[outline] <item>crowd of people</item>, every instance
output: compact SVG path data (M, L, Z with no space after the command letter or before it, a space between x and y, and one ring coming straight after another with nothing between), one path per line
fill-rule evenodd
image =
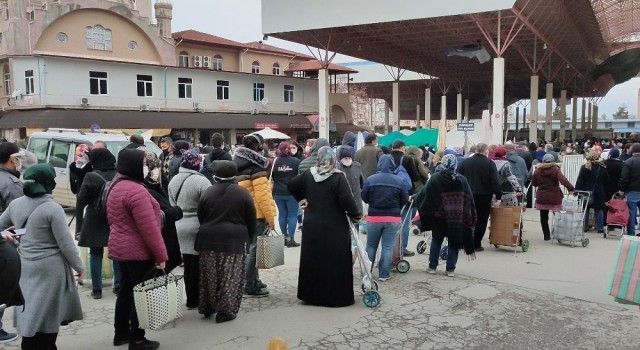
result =
M130 349L157 349L160 343L146 339L135 310L133 288L144 280L183 267L186 307L220 323L237 318L243 296L268 297L269 288L260 278L255 257L258 237L276 229L284 235L286 248L301 247L297 297L305 304L341 308L354 303L352 229L366 233L366 253L373 262L379 254L378 282L390 280L396 235L401 235L400 253L406 257L416 254L407 247L410 225L418 213L422 231L433 231L427 273L437 274L439 253L445 237L449 245L444 273L453 278L460 250L472 258L482 250L492 205L537 207L545 240L550 240L549 213L561 210L564 196L560 188L590 192L596 231L603 231L606 200L616 193L625 194L631 213L627 232L634 235L640 195L640 143L589 140L561 145L507 142L503 145L476 144L467 152L458 147L437 150L428 145L408 148L402 140L395 140L390 148L379 146L376 134L367 134L364 146L357 149L355 133L346 132L340 145L332 148L326 138L308 140L304 147L292 140L273 145L257 134L249 134L229 153L220 134L213 134L211 149L201 150L186 141L162 138L160 156L148 151L139 136L131 136L131 144L115 155L98 143L92 147L81 145L76 151L76 161L69 166L72 189L77 196L75 233L78 247L88 247L92 298L103 298L103 264L106 247L113 267L113 291L116 295L113 346L128 344ZM63 208L53 200L56 172L49 163L24 167L33 160L13 143L0 143L0 251L6 263L1 276L0 304L22 306L15 309L15 324L24 349L54 349L59 327L83 318L76 279L82 281L86 271L66 222ZM574 185L567 180L558 166L564 156L584 153L585 161ZM18 335L5 332L0 322L0 342L15 340ZM530 186L537 188L534 202ZM585 218L585 230L589 229L589 217ZM603 149L608 149L606 160L602 158Z

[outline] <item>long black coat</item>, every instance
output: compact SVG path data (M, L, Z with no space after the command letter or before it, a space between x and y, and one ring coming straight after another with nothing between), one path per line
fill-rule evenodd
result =
M161 185L146 183L149 192L159 204L164 216L164 220L162 230L162 234L169 258L164 271L169 272L182 263L182 256L180 252L180 248L177 233L176 225L175 222L183 218L183 213L180 207L176 206L171 206L167 195Z
M593 201L591 207L595 209L604 209L604 204L608 199L606 189L606 184L610 181L605 167L598 165L593 165L591 170L587 168L583 165L580 169L576 183L575 189L582 191L592 191Z
M6 242L0 239L0 304L6 304L6 306L15 306L24 304L24 299L19 284L21 273L21 263L19 255L15 246L11 243Z
M607 200L612 197L614 193L618 191L620 179L621 179L622 170L624 163L618 159L608 159L604 161L607 171L609 177L609 181L606 184Z
M289 192L299 201L305 198L309 203L305 210L300 261L298 287L298 298L310 304L322 306L337 307L347 306L354 304L351 243L349 224L347 220L347 215L351 218L359 218L361 214L351 193L346 177L341 173L335 173L325 180L320 182L316 182L311 172L307 171L291 180L288 184Z
M100 199L103 187L106 181L111 181L115 175L115 170L104 171L102 170L95 170L86 174L77 195L76 208L76 231L80 236L78 244L82 247L107 247L110 228L106 215L101 215L95 207Z

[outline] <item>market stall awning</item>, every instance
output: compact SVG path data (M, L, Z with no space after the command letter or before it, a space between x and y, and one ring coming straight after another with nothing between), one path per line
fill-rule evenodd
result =
M274 129L311 129L312 125L304 115L266 114L205 113L191 112L156 112L134 111L97 110L79 109L75 110L55 109L31 109L27 110L13 110L0 114L0 128L74 128L78 129L90 128L93 124L103 129L239 129L262 129L266 127Z

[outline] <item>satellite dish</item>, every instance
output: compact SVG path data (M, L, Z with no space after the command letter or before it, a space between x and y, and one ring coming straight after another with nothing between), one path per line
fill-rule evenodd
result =
M269 102L267 98L266 97L264 98L259 102L264 106L266 106L268 103Z

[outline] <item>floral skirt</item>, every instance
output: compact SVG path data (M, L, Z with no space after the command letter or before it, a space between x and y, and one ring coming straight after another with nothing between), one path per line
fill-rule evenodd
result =
M200 252L199 313L209 315L218 312L237 314L240 307L245 285L245 254L224 253L209 251Z

